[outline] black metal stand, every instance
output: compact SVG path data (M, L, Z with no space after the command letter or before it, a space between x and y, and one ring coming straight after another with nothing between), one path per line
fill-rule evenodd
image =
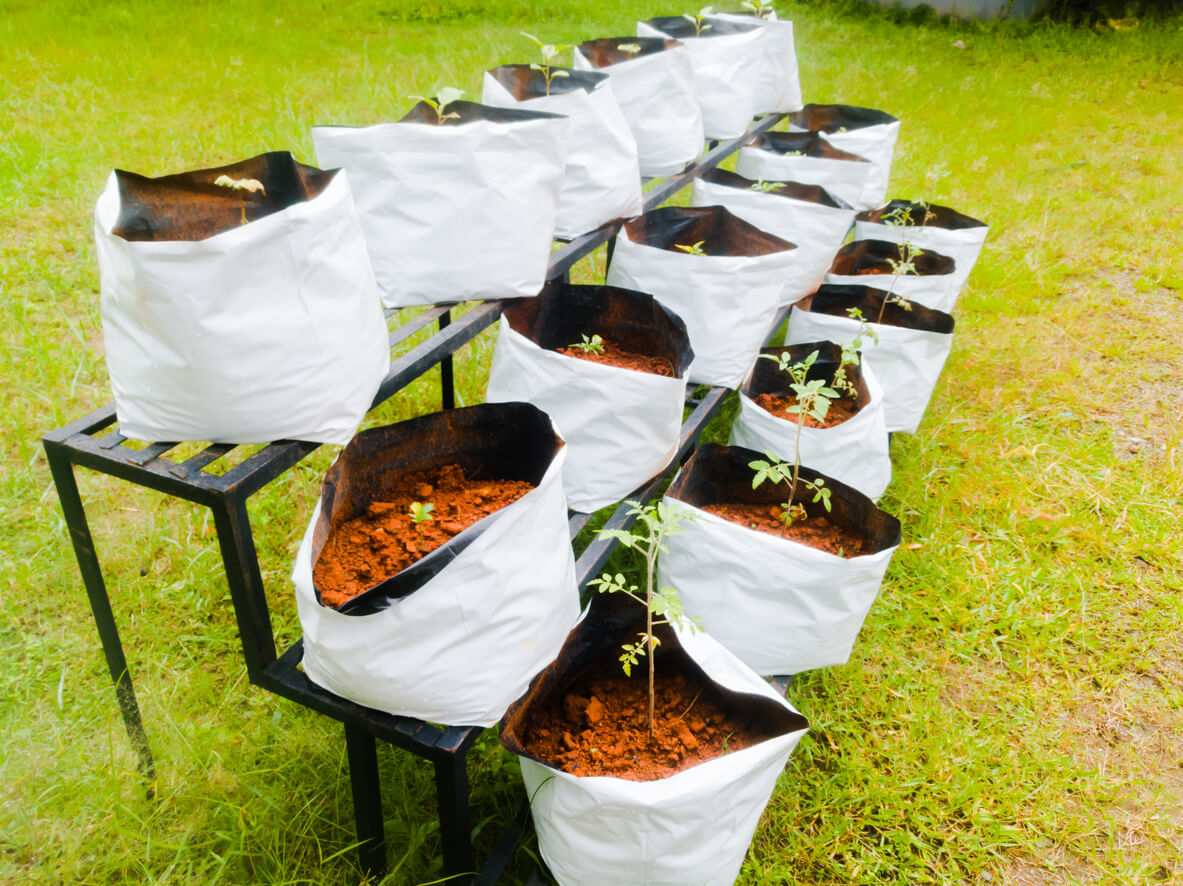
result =
M247 506L250 497L317 449L317 443L277 440L218 476L205 470L236 448L230 444L215 444L180 462L167 457L177 444L162 441L137 450L115 428L115 409L111 404L44 436L43 444L130 741L138 756L140 770L151 785L156 773L129 669L74 472L81 466L203 506L212 512L240 637L243 658L250 682L341 722L344 727L362 870L377 878L387 869L376 744L379 739L433 762L436 783L444 872L454 882L494 883L512 855L525 823L525 810L509 823L484 867L477 871L472 846L465 757L481 730L476 727L441 727L364 708L316 686L299 669L302 641L278 655ZM454 319L448 306L429 307L390 333L391 348L438 321L438 332L395 359L374 400L375 407L436 365L441 366L442 408L454 407L452 355L500 317L501 302L482 302ZM655 208L694 177L710 169L754 135L774 126L783 114L759 119L744 136L713 147L698 161L648 192L644 209ZM615 236L619 222L578 237L552 255L547 279L564 277L578 260ZM728 391L715 387L696 403L682 430L675 465L685 460ZM596 538L577 560L577 575L581 588L604 567L616 542ZM607 528L625 528L635 520L621 507L608 519ZM657 476L629 498L650 499L666 479ZM570 520L572 538L587 524L588 516L576 514Z

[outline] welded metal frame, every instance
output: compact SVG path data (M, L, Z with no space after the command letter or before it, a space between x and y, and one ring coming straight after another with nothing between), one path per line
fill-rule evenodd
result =
M354 704L313 684L301 673L302 640L278 656L247 505L250 497L317 449L319 444L285 440L269 444L218 476L206 470L236 447L217 443L180 462L166 457L178 444L163 441L134 449L117 430L113 404L43 436L43 444L129 738L137 754L141 772L151 783L155 778L155 766L116 621L77 482L76 468L87 468L206 507L212 514L250 682L342 722L345 732L361 865L366 874L380 875L386 867L376 740L380 739L431 761L435 770L444 874L461 883L468 874L474 884L494 883L514 851L526 819L524 810L510 822L483 868L478 872L471 845L466 756L482 729L475 727L440 727L410 718L393 716ZM441 407L454 406L452 355L501 316L501 301L478 302L456 318L447 304L428 307L389 334L391 348L437 323L438 331L393 360L371 406L375 407L437 365L441 366ZM715 144L682 172L660 182L645 194L644 210L655 208L703 172L710 170L754 136L775 126L785 115L771 115L757 120L743 137ZM604 243L611 243L620 226L620 220L578 237L552 253L547 279L566 277L575 263ZM692 403L670 471L688 457L700 434L729 391L713 387ZM610 539L594 539L576 561L580 589L604 567L616 543ZM659 475L628 497L646 501L660 489L666 478ZM627 528L634 520L622 505L608 518L607 528ZM573 514L570 521L572 539L588 523L588 515Z

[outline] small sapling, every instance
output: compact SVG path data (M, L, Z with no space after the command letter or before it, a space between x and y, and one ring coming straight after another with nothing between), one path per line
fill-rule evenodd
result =
M582 341L572 343L569 347L581 350L583 353L597 354L602 354L604 350L604 339L598 334L593 334L590 338L585 334L581 336Z
M420 535L423 532L425 523L434 520L432 513L435 507L433 503L412 502L409 507L408 513L416 530Z
M634 56L641 51L642 47L636 43L623 43L616 47L618 51L626 53L630 56Z
M447 119L459 119L460 115L455 112L446 112L447 106L459 99L465 91L454 87L443 87L438 90L436 97L432 98L415 95L409 97L427 103L435 112L438 125L442 125Z
M785 186L785 182L773 181L765 181L761 179L749 186L749 190L765 193L780 190Z
M749 10L758 18L763 19L769 19L774 12L773 4L769 3L764 3L763 0L745 0L741 4L742 8Z
M674 248L687 254L698 256L706 256L707 254L702 248L705 242L703 239L691 245L679 244L675 244Z
M713 7L708 6L703 8L696 14L684 14L683 18L689 21L695 26L695 37L701 37L704 32L712 28L710 24L705 22L706 17L714 13Z
M534 42L538 46L543 58L542 64L530 63L530 69L542 72L545 80L546 94L550 95L551 84L554 79L567 78L571 75L565 70L553 70L552 65L560 53L570 47L566 45L546 44L534 36L526 32L518 32L523 36Z
M240 192L240 226L247 223L245 208L246 204L244 192L265 194L264 186L259 180L249 178L233 179L223 173L213 182L217 186Z
M646 567L646 584L642 595L637 586L627 582L624 575L606 573L588 583L600 593L624 593L646 609L646 630L638 635L638 642L622 644L619 660L626 676L631 676L631 670L643 655L648 657L648 725L651 738L655 729L654 696L654 651L659 642L653 632L657 625L681 623L696 627L695 620L685 620L683 605L675 589L671 587L655 588L656 565L659 553L669 553L664 539L685 532L682 522L694 519L689 513L660 501L643 506L638 501L628 501L628 514L638 518L633 530L601 529L597 535L601 537L614 538L626 547L636 550L644 556Z

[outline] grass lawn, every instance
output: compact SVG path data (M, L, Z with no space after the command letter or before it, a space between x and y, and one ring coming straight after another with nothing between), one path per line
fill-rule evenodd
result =
M905 539L849 665L802 676L790 693L813 727L786 768L740 877L743 884L817 883L1127 884L1183 881L1183 306L1183 20L1099 33L1052 27L917 26L817 5L780 4L796 25L805 100L881 107L903 119L890 196L929 198L990 222L991 236L959 306L955 347L920 433L894 440L896 475L882 505L904 522ZM357 878L344 744L338 725L247 685L212 526L200 510L88 474L81 481L158 764L156 800L138 779L39 442L41 434L108 402L90 213L106 177L115 166L152 175L224 163L277 148L314 163L308 127L317 123L367 124L400 115L412 95L453 83L478 96L484 68L534 57L521 29L558 42L630 33L637 17L682 10L626 2L527 4L393 0L216 4L9 0L0 4L0 328L10 367L0 400L4 420L0 568L0 881L8 883L346 883ZM281 643L299 635L288 571L331 452L326 446L253 499L252 518ZM383 754L392 885L438 879L431 768L389 750ZM479 837L486 844L522 798L516 766L488 732L471 758ZM457 362L463 402L480 401L492 346L485 334ZM394 398L372 421L412 416L435 408L434 376Z

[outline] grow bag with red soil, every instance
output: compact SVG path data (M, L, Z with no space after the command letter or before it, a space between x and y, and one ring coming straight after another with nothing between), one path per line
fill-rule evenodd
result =
M732 427L729 443L762 452L771 451L783 460L792 460L798 444L798 416L784 413L784 408L796 405L789 374L779 368L780 355L788 353L794 363L802 363L813 351L819 354L806 375L807 380L820 379L843 395L831 401L824 427L808 417L801 431L799 444L802 462L855 488L875 501L881 496L890 481L892 469L884 413L882 388L867 363L846 366L843 372L855 390L853 395L831 384L841 361L841 347L829 341L817 341L780 348L763 349L760 354L774 359L758 359L751 375L740 392L740 411Z
M836 147L868 159L874 166L858 199L849 201L858 209L869 209L880 206L885 201L895 145L898 137L900 120L881 110L845 105L831 105L807 104L803 109L790 115L789 130L817 132Z
M957 296L955 262L950 257L926 250L913 250L910 259L914 272L898 273L892 262L903 263L906 257L906 247L898 243L880 240L862 240L849 243L839 249L825 278L825 283L832 285L867 285L890 292L911 302L948 313L952 311Z
M989 229L986 224L947 207L929 203L900 200L892 200L881 208L859 213L854 222L854 241L879 240L899 243L907 242L918 248L948 256L955 261L954 278L950 286L955 298L960 294L980 253Z
M367 127L313 126L312 137L320 163L347 169L385 305L392 307L535 295L544 284L559 205L569 125L562 115L526 110L494 107L458 100L447 105L444 113L458 115L438 122L435 109L421 101L399 121Z
M655 662L659 718L658 743L662 755L640 773L615 765L621 753L631 758L630 743L647 754L647 664L626 680L619 666L620 645L644 629L643 611L627 600L627 608L611 598L597 597L585 619L571 633L558 658L508 710L500 731L502 745L518 756L542 855L559 884L611 883L730 884L737 876L761 813L792 750L808 727L807 721L765 683L705 633L676 632L661 626ZM599 769L606 774L586 777Z
M885 424L888 431L915 432L925 412L952 345L954 318L948 314L913 304L909 310L896 303L885 303L886 292L872 287L856 285L840 286L824 285L805 303L796 304L791 312L786 344L820 340L848 343L859 334L859 322L848 315L850 310L857 309L876 332L876 341L863 337L863 358L883 387Z
M615 287L575 285L555 282L548 285L538 297L509 303L502 315L486 398L491 402L520 401L533 403L549 415L568 445L563 481L570 508L590 512L619 500L667 467L677 447L683 414L686 371L693 357L684 322L649 295ZM605 342L604 355L585 354L571 344L599 335Z
M739 150L735 171L748 179L770 181L789 181L822 186L833 196L856 209L873 167L868 159L834 146L816 132L765 132Z
M795 260L795 246L748 223L719 206L695 208L663 207L628 222L617 236L606 283L651 294L685 321L695 357L688 372L689 382L737 387L750 370L757 352L771 330L781 298ZM699 243L704 255L693 255L677 249L677 245L693 246Z
M725 170L714 169L695 179L692 185L692 206L723 205L731 212L763 230L796 244L795 263L782 296L783 303L789 304L814 291L821 284L834 256L846 238L855 215L853 209L818 185L787 181L759 182Z
M528 65L505 65L485 72L482 99L486 105L523 108L563 114L570 120L570 129L555 231L556 236L569 239L597 228L610 221L639 214L643 207L636 142L617 101L608 75L604 73L557 68L550 69L566 76L553 78L548 86L543 72Z
M688 617L700 617L704 630L760 674L789 674L847 662L900 538L900 524L863 494L833 478L803 466L799 476L814 483L820 478L831 491L829 512L801 485L793 499L809 516L795 521L782 538L778 515L788 496L788 485L766 482L754 489L751 462L767 458L761 451L710 443L696 451L666 493L666 506L691 513L694 518L684 533L668 538L668 551L659 557L659 583L679 589Z
M529 404L506 402L449 410L362 433L342 452L326 476L323 493L302 542L293 573L304 640L304 669L310 680L343 697L381 711L455 725L491 725L556 653L578 616L578 599L561 477L566 450L546 415ZM429 504L436 487L450 484L437 472L454 473L457 466L467 480L490 486L496 481L522 482L532 488L511 503L466 527L463 514L433 513L433 521L454 523L459 532L451 540L395 574L383 575L380 568L397 538L416 535L410 515L395 503L406 485ZM336 609L324 604L321 582L337 591L342 574L367 589ZM355 551L374 548L376 565L367 573L357 570ZM349 547L338 546L335 533L344 533Z
M299 164L287 152L274 152L230 165L153 178L119 170L112 173L95 209L95 238L101 274L101 302L105 351L121 434L141 440L261 443L283 438L343 444L354 434L389 366L389 347L377 290L346 175ZM237 189L214 184L223 177L250 186Z
M640 174L647 177L666 176L681 170L702 152L704 139L702 115L693 94L690 56L684 44L677 40L625 36L593 39L582 42L574 49L574 68L581 70L598 70L609 75L614 94L636 142ZM632 53L622 50L620 46L637 46L639 51Z
M694 97L702 114L705 137L712 139L738 138L745 132L756 112L755 100L760 81L760 70L765 54L766 32L753 22L741 22L711 18L699 34L694 23L680 15L655 17L637 23L637 35L644 37L666 37L683 41L690 58Z
M712 20L716 19L754 24L762 29L762 51L757 86L754 98L754 113L759 114L783 112L802 109L802 100L794 38L793 22L778 19L774 10L767 9L768 18L762 18L749 11L722 12L711 16Z

